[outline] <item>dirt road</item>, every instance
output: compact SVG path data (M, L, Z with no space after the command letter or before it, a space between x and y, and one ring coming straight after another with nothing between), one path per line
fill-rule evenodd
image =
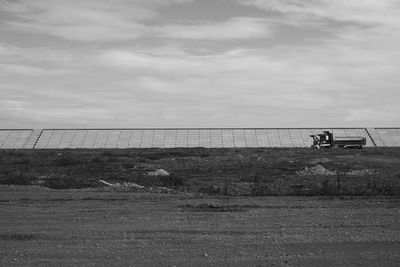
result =
M400 266L400 198L360 197L325 198L305 197L253 197L219 198L185 195L114 192L104 192L97 190L52 190L27 186L0 186L0 266L22 265L39 266L59 265L114 266L265 266L275 265L280 266L342 266L347 265Z

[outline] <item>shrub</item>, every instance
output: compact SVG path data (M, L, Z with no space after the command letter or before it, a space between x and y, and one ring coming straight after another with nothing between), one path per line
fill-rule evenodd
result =
M102 154L104 155L102 156L111 156L112 154L113 153L109 150L104 150Z
M93 158L92 158L91 162L94 163L101 163L102 162L102 158L98 156L97 156Z
M121 166L123 169L130 169L134 168L136 164L132 162L124 162L126 163L122 163Z
M335 195L338 193L337 186L336 188L335 184L331 183L329 178L328 177L324 177L322 181L321 186L319 190L319 195Z
M13 164L17 164L26 165L30 164L30 160L25 158L26 159L18 159L14 161L13 160Z
M216 195L221 194L222 189L221 188L214 185L202 185L204 186L200 186L197 191L200 193L205 194Z
M160 176L159 179L161 183L161 185L165 187L170 186L176 187L179 186L183 186L184 184L184 179L181 177L173 175L169 175L171 176Z
M8 171L5 175L5 177L2 177L0 181L1 184L16 185L28 185L32 184L32 180L31 176L27 173L21 173L17 171Z
M52 165L59 167L63 167L77 164L78 163L73 157L69 155L64 155L66 156L60 156L53 160Z
M299 190L296 192L296 195L321 196L334 196L343 193L343 191L339 191L337 185L337 183L331 183L330 178L326 176L316 176L314 180L314 184L307 190L305 190L309 188L304 188L304 190ZM340 186L344 188L346 188L341 185Z
M108 156L107 158L107 162L112 163L117 162L117 158L116 158L112 156Z
M249 183L250 191L252 196L265 196L269 194L270 188L270 187L273 182L268 176L260 174L254 174L256 175L252 175L251 180L250 178Z
M82 179L71 177L61 176L63 177L55 177L49 178L45 180L44 181L42 185L49 188L58 189L74 189L87 187L96 186L98 182L90 179Z

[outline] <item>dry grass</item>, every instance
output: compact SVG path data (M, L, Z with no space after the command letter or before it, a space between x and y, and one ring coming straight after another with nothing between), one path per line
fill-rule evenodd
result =
M208 149L201 148L185 149L171 149L84 150L0 150L0 184L40 185L58 189L96 187L103 186L97 181L101 179L111 182L131 182L146 186L162 186L204 194L233 196L240 195L262 196L267 195L400 195L400 148L368 148L360 150L345 150L341 149L325 150L315 150L299 148L289 149ZM167 177L148 177L146 172L160 168L167 170L171 175ZM330 174L338 172L337 176L318 173L311 175L303 171L307 168L311 169L320 165Z

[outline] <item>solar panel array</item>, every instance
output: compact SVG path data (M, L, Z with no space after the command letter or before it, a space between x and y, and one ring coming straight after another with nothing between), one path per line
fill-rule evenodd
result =
M374 129L376 133L379 138L374 138L378 141L375 141L377 146L390 147L395 147L400 146L400 128L374 128Z
M29 148L33 148L33 143L31 147L26 147L26 145L30 136L31 136L32 130L0 130L0 149L16 149Z
M55 129L33 130L0 130L0 149L15 149L24 148L47 149L72 149L83 148L87 149L104 148L156 148L195 147L216 148L265 147L269 148L278 147L309 147L312 142L310 135L320 133L327 130L332 131L335 136L364 136L367 140L367 147L380 146L400 146L400 128L305 128L301 129L289 128L259 128L255 129L245 128L212 128L210 129Z
M158 148L191 147L221 148L242 147L309 147L311 143L311 139L308 135L319 133L325 130L329 130L338 135L354 135L367 137L367 146L373 146L371 139L364 128L325 129L235 129L230 129L102 129L50 130L43 130L41 135L34 148L40 149L57 148L61 149L66 148Z

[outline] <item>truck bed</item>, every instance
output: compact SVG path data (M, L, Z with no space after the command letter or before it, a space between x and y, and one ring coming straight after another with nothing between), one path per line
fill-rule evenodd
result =
M351 146L366 145L366 138L361 136L338 136L334 138L333 144L337 146Z

